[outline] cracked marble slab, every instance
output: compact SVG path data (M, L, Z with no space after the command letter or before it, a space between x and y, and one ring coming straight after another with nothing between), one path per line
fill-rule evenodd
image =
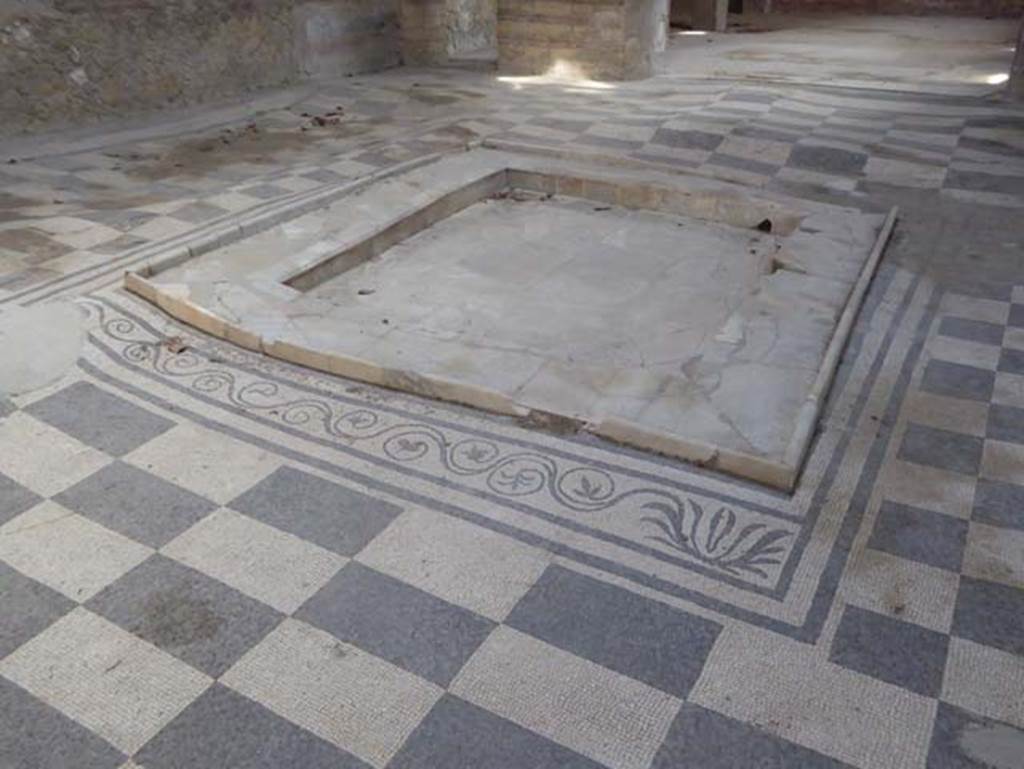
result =
M883 216L747 190L737 185L638 168L607 166L479 149L445 157L341 195L320 210L280 217L280 223L152 274L132 274L127 284L182 320L256 350L345 376L513 415L553 414L609 438L785 488L793 484L823 394L857 304L880 252Z

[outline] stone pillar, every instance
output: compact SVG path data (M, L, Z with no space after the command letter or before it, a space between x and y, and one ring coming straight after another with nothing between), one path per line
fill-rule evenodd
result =
M713 0L713 30L719 32L723 32L727 29L728 15L728 8L729 4L728 0Z
M658 35L658 25L663 22L663 5L656 0L498 0L498 32L499 70L505 74L522 75L563 74L601 80L629 80L649 77L653 71L653 57Z
M669 30L669 18L670 0L656 0L656 7L655 12L658 18L655 34L654 45L655 52L662 52L667 49Z
M447 4L446 0L400 0L399 20L401 35L401 50L403 62L411 66L429 66L445 64L449 59L447 22L448 18Z
M1010 98L1024 102L1024 19L1022 19L1018 34L1015 57L1011 66L1009 84L1008 82L1007 92Z

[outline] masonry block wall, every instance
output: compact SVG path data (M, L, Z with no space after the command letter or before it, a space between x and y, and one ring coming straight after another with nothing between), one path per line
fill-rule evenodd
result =
M535 75L560 70L581 74L596 79L625 80L649 77L653 68L652 58L664 19L664 4L653 0L498 0L498 28L499 70L509 74Z
M282 85L302 77L346 74L399 63L397 0L0 0L0 135L83 123L117 114L201 102L271 86Z
M495 48L497 43L496 36L497 0L400 0L400 19L402 55L405 64L426 66L443 64L462 53Z
M446 26L447 18L447 0L401 0L400 7L401 48L403 61L406 65L419 66L426 66L446 63L449 57L448 39Z

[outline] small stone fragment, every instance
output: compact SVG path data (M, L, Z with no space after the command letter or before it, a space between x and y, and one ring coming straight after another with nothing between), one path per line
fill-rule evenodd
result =
M187 350L188 346L180 336L166 338L163 343L167 350L173 354L177 355Z

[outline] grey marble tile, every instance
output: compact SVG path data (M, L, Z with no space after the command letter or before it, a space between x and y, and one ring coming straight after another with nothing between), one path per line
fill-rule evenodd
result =
M0 275L0 289L9 292L17 292L39 283L60 277L60 273L51 269L35 267L30 267L25 269L17 270Z
M89 445L115 456L122 456L174 426L173 422L86 382L80 381L26 407L24 411Z
M546 116L539 116L529 120L526 124L540 126L569 132L582 133L594 123L590 120L586 120L562 118L557 118Z
M150 242L148 239L143 238L130 234L126 234L119 237L96 246L91 247L89 250L95 253L107 255L117 254Z
M1024 304L1016 303L1011 304L1008 320L1008 325L1014 327L1024 327Z
M0 660L39 633L60 617L75 608L76 603L0 561L0 639Z
M1024 443L1024 409L1012 406L997 404L990 404L986 432L986 437L996 440L1015 443Z
M126 232L136 228L157 217L159 215L152 212L130 209L102 209L81 214L82 218L97 222L121 231Z
M8 521L42 501L41 497L0 472L0 525Z
M202 201L187 204L169 213L171 217L188 223L199 224L214 219L227 213L225 209L219 207Z
M1012 195L1024 195L1024 176L1011 176L973 171L964 171L954 168L950 168L945 178L945 187L972 191L991 192Z
M214 677L218 677L276 626L283 616L269 607L199 572L160 555L154 555L87 602L87 608L143 639Z
M469 658L496 626L493 622L355 562L351 562L296 612L295 617L327 631L340 640L354 645L442 686L447 686Z
M938 696L942 683L949 643L949 636L913 624L848 605L845 609L833 641L829 658L834 663L926 696Z
M985 402L991 401L995 380L995 372L972 366L935 359L931 359L926 366L919 386L924 391L941 395Z
M880 508L868 546L907 559L958 572L961 566L968 528L968 522L941 513L892 502L886 500Z
M971 275L958 276L955 286L950 292L972 297L1009 302L1012 296L1013 286L1006 282L987 280Z
M600 769L601 765L546 738L452 695L446 694L436 704L388 765L388 769L517 769L524 767L536 769Z
M979 716L944 702L939 702L927 762L927 769L998 769L1024 766L1024 730L1012 725Z
M970 127L995 128L1015 129L1024 130L1024 117L1011 114L996 114L994 115L988 115L970 116L965 119L965 124Z
M103 468L55 497L58 503L134 540L153 547L161 547L214 510L218 505L193 493L149 473L122 462L116 462Z
M1020 151L1019 148L1005 142L992 139L981 138L976 136L965 135L961 137L958 142L958 148L1003 155L1010 157L1017 157Z
M6 679L0 677L0 754L0 766L9 769L117 769L126 757L104 740L74 721Z
M1024 375L1024 350L1005 348L1001 351L1001 355L998 364L998 370L1004 372Z
M779 169L779 167L768 163L741 157L735 156L720 152L716 152L711 155L707 162L713 165L718 165L745 171L766 176L773 176Z
M650 143L676 148L695 149L713 151L721 144L725 137L721 134L695 130L683 130L663 128L658 128Z
M788 163L790 167L806 169L828 174L851 175L859 175L863 170L868 158L867 154L825 146L798 144L792 148Z
M669 731L652 764L651 769L738 769L742 768L773 769L851 769L849 765L810 749L773 735L754 725L742 722L691 703L684 703Z
M972 519L994 525L1024 530L1024 486L1003 482L984 479L978 479L973 502Z
M338 183L346 181L351 178L330 169L323 168L299 175L303 178L324 184Z
M937 332L943 335L986 344L1001 346L1004 333L1004 327L998 324L965 318L946 316L941 321Z
M278 469L228 504L231 508L339 554L349 556L356 554L401 512L401 508L389 502L287 466Z
M972 475L977 475L980 466L983 447L983 439L977 437L912 423L907 426L899 452L898 457L906 461Z
M216 683L187 707L135 755L134 762L145 769L280 769L287 767L306 769L370 769L367 764L249 699Z
M686 697L699 675L721 629L719 624L556 565L548 568L506 619L506 624L560 648L682 698Z
M951 630L954 635L1015 654L1024 654L1024 591L1009 586L962 576Z

